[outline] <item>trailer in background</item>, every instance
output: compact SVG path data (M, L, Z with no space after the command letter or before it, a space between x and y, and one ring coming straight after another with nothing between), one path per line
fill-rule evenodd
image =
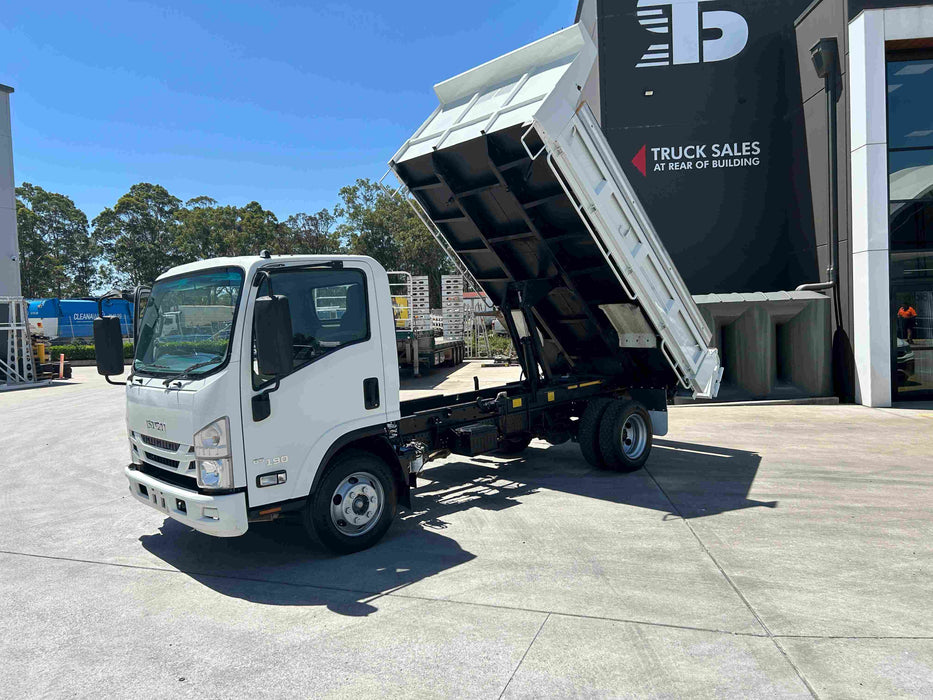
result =
M466 344L463 338L444 338L443 327L433 322L429 304L428 277L413 276L406 271L393 271L388 273L396 335L399 370L410 370L414 376L419 376L422 370L430 370L440 366L455 366L461 364L466 356Z

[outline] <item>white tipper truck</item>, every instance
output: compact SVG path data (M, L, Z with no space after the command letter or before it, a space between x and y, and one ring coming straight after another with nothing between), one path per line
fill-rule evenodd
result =
M596 49L586 32L578 24L435 86L441 104L390 162L400 190L464 273L500 309L523 368L521 381L457 394L401 401L391 292L386 271L372 258L356 256L259 256L207 260L172 268L137 296L136 354L125 391L130 463L124 468L131 494L141 502L205 534L227 537L245 534L251 522L299 517L311 535L336 552L358 551L376 543L390 527L398 505L408 505L419 474L430 460L447 454L518 453L536 436L553 444L576 440L585 459L598 468L628 471L640 468L649 456L653 436L667 431L667 403L677 390L701 397L716 396L722 372L711 334L579 92L596 59ZM119 324L104 316L95 321L99 372L109 377L123 373ZM179 307L214 307L225 332L212 334L166 321Z

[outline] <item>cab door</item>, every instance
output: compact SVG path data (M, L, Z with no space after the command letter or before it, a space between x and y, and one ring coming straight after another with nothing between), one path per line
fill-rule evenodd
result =
M346 261L342 267L301 266L281 267L265 271L259 286L251 286L247 322L244 326L244 344L248 343L250 361L242 363L242 417L249 503L251 507L307 496L324 454L341 436L360 429L386 424L384 352L376 286L371 267L364 261ZM276 379L260 375L256 364L252 315L255 298L271 294L287 296L293 331L291 373ZM262 481L276 483L260 486L259 476L277 475Z

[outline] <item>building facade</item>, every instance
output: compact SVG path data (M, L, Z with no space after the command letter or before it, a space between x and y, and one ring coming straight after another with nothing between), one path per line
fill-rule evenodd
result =
M876 0L732 0L582 0L576 12L600 47L598 69L582 90L692 293L701 295L791 291L802 285L836 284L822 291L833 298L832 345L833 391L843 399L880 407L902 399L933 397L933 4Z

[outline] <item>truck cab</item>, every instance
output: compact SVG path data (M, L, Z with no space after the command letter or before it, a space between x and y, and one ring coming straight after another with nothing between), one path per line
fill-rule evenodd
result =
M217 536L243 535L251 519L270 519L304 502L321 475L321 467L346 450L386 452L385 426L399 418L399 380L394 325L386 271L374 260L360 255L217 258L174 268L156 280L139 323L137 351L126 390L130 462L125 471L133 497L196 529ZM257 299L287 298L291 329L287 367L273 377L263 373L257 353L256 322ZM202 323L187 327L179 307L206 307L219 332L207 333ZM379 515L368 507L342 534L350 538ZM359 485L367 506L379 499L365 499L365 491L377 491L376 485ZM379 484L386 508L389 485ZM404 480L400 472L390 475L401 484Z

